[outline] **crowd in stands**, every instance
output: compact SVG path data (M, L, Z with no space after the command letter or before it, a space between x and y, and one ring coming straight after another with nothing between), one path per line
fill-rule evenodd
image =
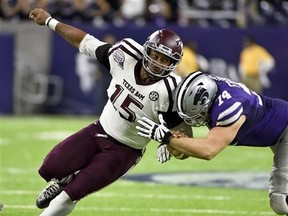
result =
M204 26L218 25L223 27L257 25L288 25L288 0L194 0L1 0L0 11L0 20L19 21L28 19L28 15L31 10L36 7L40 7L45 9L50 12L53 17L63 20L86 22L91 22L96 25L112 24L118 26L130 23L138 25L144 25L148 23L154 23L160 26L168 23L184 25L199 25Z

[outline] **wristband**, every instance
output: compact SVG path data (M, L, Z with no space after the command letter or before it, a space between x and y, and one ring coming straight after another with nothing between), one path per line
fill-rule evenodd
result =
M166 132L162 140L161 144L169 144L171 139L173 135L169 130L168 132Z
M55 31L56 27L56 25L60 22L55 19L51 17L48 17L45 21L45 25L46 25L51 29L54 31Z

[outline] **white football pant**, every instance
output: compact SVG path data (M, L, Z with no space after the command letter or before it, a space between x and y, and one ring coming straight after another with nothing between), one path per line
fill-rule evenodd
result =
M286 202L286 198L288 194L288 127L286 129L279 139L275 145L271 146L271 150L272 150L274 154L272 170L270 176L269 185L269 189L270 205L273 210L276 214L281 215L288 214L288 206Z

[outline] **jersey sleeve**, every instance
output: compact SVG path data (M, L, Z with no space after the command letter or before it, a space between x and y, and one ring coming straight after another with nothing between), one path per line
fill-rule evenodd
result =
M223 110L219 109L219 112L216 121L216 126L229 126L234 124L240 117L243 113L243 107L241 103L233 101L233 103L231 103L227 104Z
M86 34L82 41L80 42L79 49L80 53L82 53L86 55L97 59L96 52L97 48L106 44L108 43L101 41L93 36L89 34Z

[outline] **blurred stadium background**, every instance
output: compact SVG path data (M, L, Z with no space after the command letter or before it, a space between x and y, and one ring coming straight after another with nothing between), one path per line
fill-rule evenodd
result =
M269 75L271 86L263 90L266 95L288 100L287 82L288 30L288 0L142 0L94 0L1 0L0 13L0 143L0 202L4 203L4 211L0 211L1 215L29 216L40 214L34 204L36 196L45 184L36 172L38 167L49 150L64 137L97 119L105 103L107 86L110 78L109 74L96 62L82 55L49 29L44 27L40 28L27 19L30 10L35 7L44 7L56 18L79 27L103 40L120 40L125 37L130 37L143 44L152 31L161 28L169 28L174 30L182 37L185 44L192 43L197 44L197 51L205 63L205 72L230 78L240 82L239 65L239 56L242 49L242 40L244 36L252 36L273 55L276 62L275 71ZM79 209L71 215L94 215L99 212L103 215L220 215L274 215L269 208L266 185L256 187L263 180L262 176L250 183L256 188L225 187L225 178L214 180L224 183L210 187L191 183L186 185L184 176L180 184L168 182L137 182L127 178L79 203ZM183 161L172 160L166 164L157 164L155 157L156 143L152 143L141 163L128 175L136 175L162 173L166 174L207 172L211 173L218 171L231 173L235 172L260 173L268 174L271 166L272 156L269 149L230 148L212 162L205 162L194 159ZM206 129L202 128L195 132L196 136L202 136Z

